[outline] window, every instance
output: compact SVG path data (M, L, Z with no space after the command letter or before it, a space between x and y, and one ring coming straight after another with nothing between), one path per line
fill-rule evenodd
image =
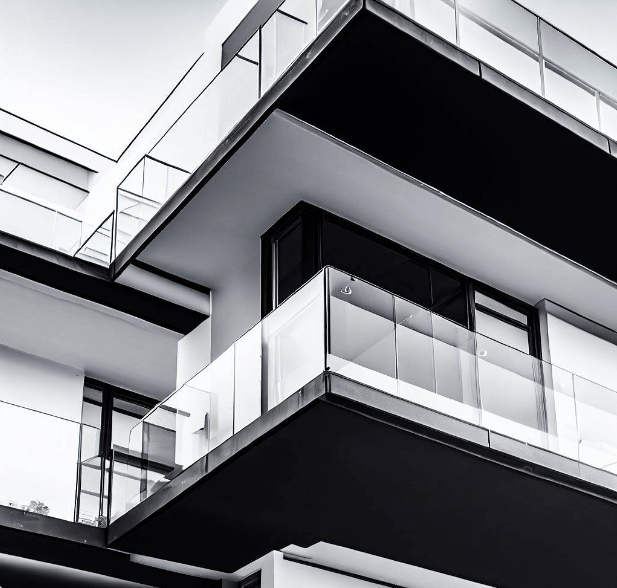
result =
M278 305L302 285L303 281L302 264L302 227L301 219L297 219L289 229L275 241L274 253L275 257L274 262L277 277L276 284L276 304Z
M431 295L429 271L428 265L421 263L409 255L356 226L341 222L335 218L326 217L323 224L323 264L332 266L426 307L431 305Z
M76 511L79 522L96 526L103 526L107 524L109 512L108 495L111 471L112 449L115 453L114 486L114 504L111 508L112 515L125 501L124 491L126 484L122 478L139 472L134 467L129 473L128 455L129 433L131 428L156 404L155 400L94 380L86 379L83 398L79 474L79 491L77 497Z
M489 338L530 355L537 355L537 350L534 344L533 319L533 309L519 305L512 304L501 301L480 291L476 290L474 295L475 307L475 322L476 332Z
M468 279L396 243L353 223L305 203L301 202L278 221L262 238L262 316L266 315L311 278L317 271L326 266L331 266L371 283L398 296L420 305L465 327L469 327L469 314Z

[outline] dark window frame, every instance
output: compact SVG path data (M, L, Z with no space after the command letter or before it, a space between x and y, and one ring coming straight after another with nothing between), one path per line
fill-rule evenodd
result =
M110 459L112 448L111 444L112 432L112 416L114 411L140 419L141 415L126 410L121 408L114 408L114 399L122 400L150 410L155 407L158 401L152 398L88 377L84 378L84 387L95 389L102 393L102 402L100 403L92 399L87 398L83 398L83 402L101 406L102 410L101 415L100 456L106 459Z
M140 419L142 415L120 408L114 408L114 400L121 400L132 403L149 411L158 404L158 400L88 377L84 377L84 388L90 388L101 392L101 402L90 398L82 397L82 403L86 403L101 407L101 415L99 445L99 453L97 457L101 459L100 506L100 514L106 516L108 521L110 520L111 506L111 476L106 489L104 472L114 457L111 441L112 437L112 420L114 411ZM75 520L77 521L80 511L81 495L82 491L81 484L81 458L77 466L77 477L75 503ZM104 495L107 495L107 507L103 513ZM80 453L82 440L80 435ZM126 459L130 458L127 453Z
M302 283L304 283L324 267L323 236L323 225L325 220L356 233L380 246L385 247L408 258L415 263L429 270L429 276L431 304L427 309L438 314L438 309L459 294L463 294L466 299L466 323L455 322L476 333L475 306L475 291L480 292L513 309L525 314L528 318L529 354L541 360L541 347L539 314L535 307L478 280L469 277L439 262L426 257L386 237L380 235L347 219L336 215L304 201L300 201L261 236L261 257L262 261L261 282L261 299L262 318L283 302L276 300L275 284L277 280L275 257L275 242L300 222L307 222L307 230L303 232L303 240L302 255L307 259L307 265L303 269ZM460 282L462 286L436 302L433 297L433 270Z
M475 313L476 307L484 313L513 326L527 331L528 342L529 346L529 355L541 360L542 358L542 348L540 334L540 329L539 314L537 308L497 289L480 282L472 280L473 286L473 295L470 299L473 317L474 332L477 332L476 326ZM521 313L527 317L527 326L523 327L522 323L505 315L483 305L475 303L475 292L485 295L517 312Z

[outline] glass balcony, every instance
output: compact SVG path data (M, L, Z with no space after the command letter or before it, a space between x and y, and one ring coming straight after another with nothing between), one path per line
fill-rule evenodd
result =
M117 219L114 242L114 257L118 255L152 218L160 208L214 150L296 59L305 47L319 35L347 2L347 0L286 0L246 43L233 58L182 114L165 134L141 160L120 184L117 190L116 213Z
M66 253L73 255L81 243L84 227L82 219L71 210L56 208L50 204L22 191L0 184L0 231L14 235L35 243Z
M94 427L12 404L0 401L0 505L61 519L101 527L106 526L109 476L109 463L100 456L100 430Z
M617 474L617 393L453 322L418 305L333 268L326 268L291 296L214 361L144 417L130 432L130 462L123 466L129 474L121 491L126 500L126 511L147 498L202 457L270 409L282 402L324 372L329 372L475 426L610 473Z
M114 229L114 214L112 211L99 226L94 229L86 239L81 242L74 256L98 265L107 266L111 263L112 240Z
M513 0L380 0L434 33L471 54L513 80L553 103L583 122L613 139L617 139L617 67L551 25Z
M101 225L96 225L71 208L54 204L54 202L73 198L75 202L84 196L84 191L22 164L0 156L0 231L11 234L40 245L105 266L109 266L112 241L112 212ZM38 197L35 193L44 194L45 198ZM90 241L87 247L83 246Z

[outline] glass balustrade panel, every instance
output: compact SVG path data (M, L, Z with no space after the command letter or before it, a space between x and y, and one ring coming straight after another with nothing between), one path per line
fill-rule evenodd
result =
M546 98L550 100L592 127L599 128L599 123L595 92L599 90L609 96L617 97L617 70L576 42L544 21L541 21L542 48L545 61L545 76Z
M146 464L143 457L142 447L144 430L144 423L141 421L131 429L129 434L128 453L126 462L127 466L126 479L124 480L126 489L125 493L126 499L126 512L137 505L145 496L145 485L142 481L144 470Z
M574 382L579 438L580 461L593 467L617 474L617 392L574 375Z
M384 2L418 23L450 42L456 44L455 12L453 0L384 0Z
M324 371L325 364L324 337L324 273L321 272L285 301L262 321L262 344L265 382L263 384L268 398L267 407L271 409L299 390Z
M395 297L396 333L397 368L398 380L398 395L406 400L443 412L443 408L440 402L441 398L436 395L432 320L431 313L425 309L405 300Z
M259 61L259 29L245 44L238 53L239 56L245 59L258 63Z
M111 259L111 252L113 233L113 227L114 219L112 214L91 234L75 253L75 257L100 265L108 266Z
M592 88L572 77L565 71L546 62L545 67L545 97L567 112L573 115L588 125L597 129L599 128L599 121L595 94Z
M144 179L143 196L149 200L160 205L164 204L169 198L186 180L190 174L188 171L176 168L154 160L146 155L144 166Z
M541 20L541 30L543 53L545 59L573 77L614 100L617 100L617 68L549 24Z
M6 190L0 189L0 231L15 235L27 240L50 248L54 238L56 218L56 211L31 201L24 197L16 195Z
M314 26L305 21L277 10L272 16L262 27L262 41L261 64L262 68L261 81L261 91L263 95L269 88L292 63L314 36Z
M66 214L58 212L56 217L56 221L54 229L54 235L51 247L61 252L72 255L77 250L81 243L82 235L82 225L81 221Z
M237 56L230 62L176 122L150 152L150 156L170 166L192 173L197 167L218 145L222 140L259 99L259 65ZM150 185L148 180L145 185Z
M77 522L93 526L102 527L106 526L106 510L104 510L104 505L101 499L101 492L104 491L105 478L105 474L104 470L105 462L100 456L93 457L81 462L80 467L80 485L79 489Z
M539 60L538 27L537 17L518 5L508 0L492 0L488 2L481 0L459 0L459 38L461 47L507 76L537 93L541 95L541 81Z
M153 494L181 471L181 466L175 461L176 453L177 433L176 428L177 416L176 397L172 396L162 403L143 419L142 456L144 463L142 471L142 481L145 481L145 491L147 497Z
M262 326L259 324L250 330L235 343L235 385L234 408L234 432L237 432L258 418L261 414L262 388Z
M328 272L329 290L329 346L328 365L331 371L351 379L391 394L397 394L394 301L393 295L370 284L331 268Z
M617 103L601 95L599 100L600 108L600 130L610 137L617 140Z
M324 6L323 1L319 7L319 0L287 0L277 9L282 13L297 20L299 22L305 25L305 30L304 35L307 40L306 43L316 37L316 33L317 11L321 9L323 12ZM334 12L341 3L340 0L330 1L331 7L325 7L329 14Z
M116 254L120 253L126 246L146 225L152 218L160 208L161 204L143 197L121 189L117 192L118 212L116 219L117 227Z
M438 410L456 418L476 424L480 421L479 401L477 383L475 351L475 334L448 319L432 314L431 318L432 322L434 364L435 376L435 391L438 398Z
M546 439L547 449L553 452L575 460L579 460L579 447L577 433L577 422L574 389L574 380L571 372L544 362L540 362L541 367L544 398L544 404L546 415Z
M212 396L209 392L187 384L174 393L174 403L176 411L176 449L175 462L182 471L204 456L209 451L210 431L210 423L212 411Z
M479 335L477 339L478 351L478 369L482 408L482 425L492 431L537 447L545 449L572 459L578 459L578 448L576 438L576 416L572 375L568 372L486 337Z
M133 483L140 479L141 473L140 461L129 458L127 448L114 446L113 457L111 465L111 499L110 522L115 521L127 511L128 496L126 492L130 490L128 483L130 479Z
M320 34L329 24L347 3L348 0L313 0L316 4L317 34Z
M482 335L477 335L478 361L478 375L482 406L482 425L495 432L541 447L546 447L544 395L543 395L541 362L533 357Z

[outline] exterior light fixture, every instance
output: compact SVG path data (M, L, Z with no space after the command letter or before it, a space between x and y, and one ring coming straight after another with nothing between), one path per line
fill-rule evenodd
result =
M484 350L480 350L478 354L479 357L486 357L488 355L488 351Z
M344 295L351 295L353 291L349 285L344 285L340 290L340 292Z

